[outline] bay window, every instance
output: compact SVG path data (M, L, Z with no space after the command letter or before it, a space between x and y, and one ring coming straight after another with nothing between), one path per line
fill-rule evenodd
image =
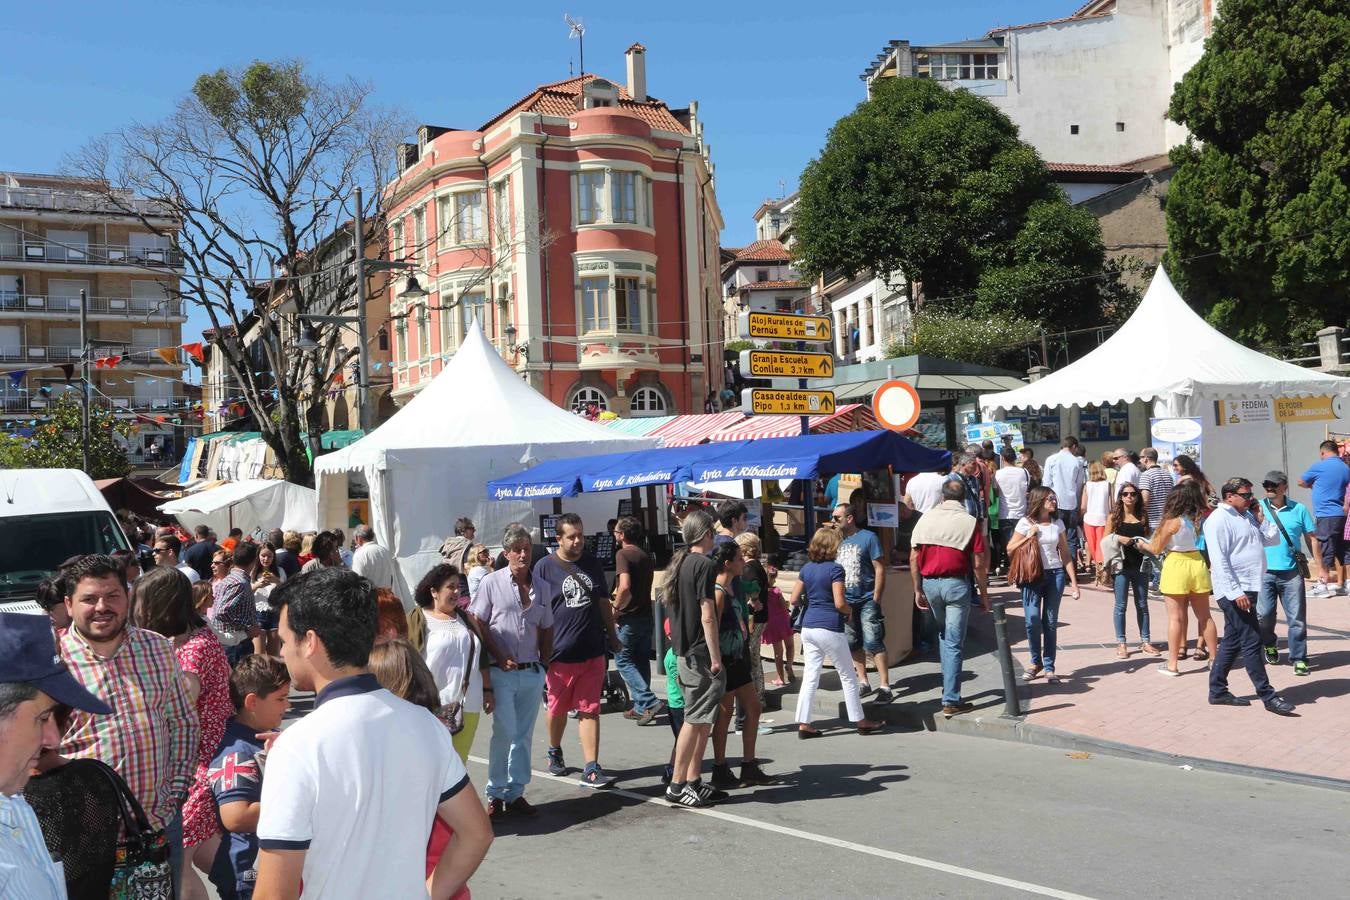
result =
M454 217L455 241L459 244L479 242L484 239L484 196L481 190L454 193Z
M453 342L456 346L468 332L473 322L476 318L485 335L491 340L494 334L491 318L491 308L484 291L475 291L461 295L459 302L459 333Z
M499 252L507 249L511 240L512 232L509 202L509 178L504 178L493 184L493 213L495 230Z
M602 170L581 170L575 175L576 193L576 225L612 224L652 226L651 180L637 171L616 169Z
M616 330L643 333L642 296L642 285L637 277L620 277L615 279L615 320Z
M614 222L633 224L637 224L637 198L636 185L638 177L636 173L616 171L611 174L612 216Z
M581 279L582 309L582 332L603 331L609 330L609 279L605 277L592 277Z
M605 177L604 171L582 171L577 175L578 193L578 224L593 224L601 220L604 215L603 204Z

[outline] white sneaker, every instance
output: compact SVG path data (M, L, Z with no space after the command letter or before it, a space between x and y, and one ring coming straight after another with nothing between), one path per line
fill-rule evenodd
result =
M1317 582L1309 592L1309 596L1321 598L1331 596L1331 592L1325 582Z

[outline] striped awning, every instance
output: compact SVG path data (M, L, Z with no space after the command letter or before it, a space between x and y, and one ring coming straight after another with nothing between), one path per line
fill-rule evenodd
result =
M620 418L608 420L601 420L601 423L614 430L622 433L637 436L644 436L673 421L677 416L654 416L643 418Z
M747 418L711 435L709 440L719 442L757 438L786 437L800 434L801 417L786 415L760 415ZM837 408L833 415L810 417L808 424L810 432L816 434L875 430L880 428L869 404L847 404Z
M673 420L649 433L651 437L658 438L665 447L691 446L701 443L712 434L739 422L746 417L739 409L718 413L690 414L677 416Z

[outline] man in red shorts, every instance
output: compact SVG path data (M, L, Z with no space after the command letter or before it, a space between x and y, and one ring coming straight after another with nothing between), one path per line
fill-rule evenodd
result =
M548 772L558 777L568 772L560 746L570 709L578 710L578 727L585 764L580 785L597 789L611 786L616 778L605 774L598 761L600 697L607 667L606 646L616 652L620 649L603 571L598 562L584 550L584 527L580 517L569 512L557 519L558 550L535 563L532 575L538 596L550 604L553 615L553 651L547 671Z

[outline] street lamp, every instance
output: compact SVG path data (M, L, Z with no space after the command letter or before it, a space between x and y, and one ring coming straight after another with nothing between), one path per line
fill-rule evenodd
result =
M301 350L317 350L319 346L314 330L308 323L327 323L356 326L358 339L358 405L361 431L369 433L371 427L369 403L369 368L366 314L366 277L368 273L386 271L408 271L417 269L416 263L399 260L365 259L365 249L362 189L358 187L354 191L355 205L354 222L357 277L357 313L353 315L328 315L302 314L298 317L302 325L301 336L295 346ZM404 289L398 296L406 300L425 298L429 293L420 286L415 275L410 274Z

